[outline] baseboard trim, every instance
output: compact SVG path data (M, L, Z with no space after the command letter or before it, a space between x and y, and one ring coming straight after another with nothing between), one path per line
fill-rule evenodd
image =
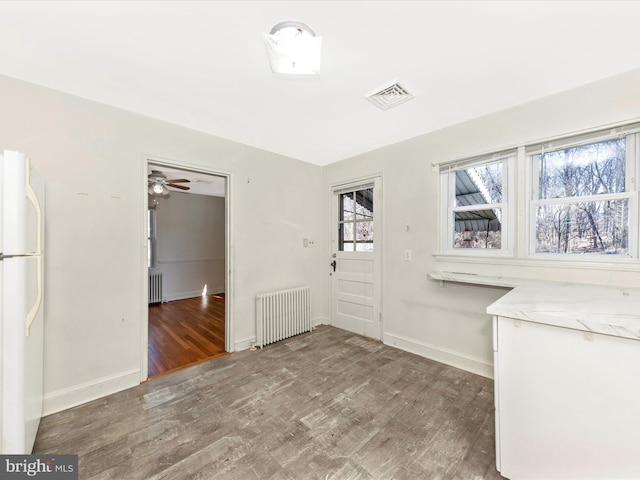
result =
M481 359L456 352L444 349L398 335L385 333L383 336L383 343L424 357L442 363L488 378L493 379L494 371L492 364Z
M315 327L321 325L329 325L330 323L329 319L325 317L315 317L312 321L312 326Z
M234 344L234 351L242 351L250 348L256 344L257 340L255 336L253 337L249 337L249 338L237 341Z
M88 382L59 390L45 394L43 400L43 416L59 412L91 401L138 385L140 384L140 369L136 368Z

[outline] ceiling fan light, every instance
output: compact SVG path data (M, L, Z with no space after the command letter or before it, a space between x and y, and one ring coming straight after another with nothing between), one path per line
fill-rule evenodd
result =
M318 37L308 25L295 21L285 21L275 25L269 34L264 34L265 44L273 73L313 75L320 73L320 66L322 37Z
M162 194L165 189L163 185L159 183L155 183L152 187L152 189L153 193L158 194Z

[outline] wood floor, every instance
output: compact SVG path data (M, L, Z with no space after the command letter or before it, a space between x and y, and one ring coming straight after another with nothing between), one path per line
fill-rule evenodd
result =
M385 345L326 325L314 331L268 346L261 350L239 352L153 380L134 388L43 418L33 453L46 454L79 453L79 478L84 480L201 479L247 480L258 479L285 480L323 479L494 480L502 478L495 470L493 381Z
M148 376L152 378L161 375L210 359L225 355L225 303L224 294L216 294L152 305L149 306L149 344L148 348L149 358Z

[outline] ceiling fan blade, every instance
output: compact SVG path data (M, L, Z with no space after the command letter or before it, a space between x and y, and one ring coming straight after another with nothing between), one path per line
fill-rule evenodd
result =
M190 187L187 187L180 185L170 183L166 183L166 185L171 187L176 188L183 190L190 190Z
M167 183L190 183L190 180L186 179L174 179L170 180L166 180Z

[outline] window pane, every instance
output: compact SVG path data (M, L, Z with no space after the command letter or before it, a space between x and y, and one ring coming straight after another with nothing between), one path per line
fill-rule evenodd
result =
M628 231L629 199L616 200L593 202L583 202L572 204L559 204L538 206L536 217L536 253L566 253L573 254L596 253L628 255Z
M456 206L463 206L485 204L498 203L502 202L503 194L503 175L502 162L498 162L469 168L462 170L456 171Z
M367 221L365 222L356 222L356 242L367 241L373 241L373 221Z
M351 193L340 194L339 198L340 200L340 210L339 212L340 220L352 220L354 217L354 209L353 192L349 192Z
M372 252L374 251L373 244L371 243L357 243L356 246L356 251L361 252Z
M353 223L344 223L343 226L342 230L343 234L343 240L346 241L353 241L354 239L353 227Z
M501 232L502 228L501 219L502 213L500 208L483 210L460 212L454 212L454 219L455 229L453 239L453 244L454 248L501 249Z
M358 190L346 193L339 194L339 201L338 244L339 251L373 251L373 187Z
M339 235L339 251L353 251L354 249L353 245L354 241L354 222L349 222L347 223L340 223L338 235Z
M539 168L539 198L543 199L617 193L625 192L625 172L626 142L624 138L573 147L542 154L538 156Z
M356 219L373 219L373 188L368 188L356 192Z

